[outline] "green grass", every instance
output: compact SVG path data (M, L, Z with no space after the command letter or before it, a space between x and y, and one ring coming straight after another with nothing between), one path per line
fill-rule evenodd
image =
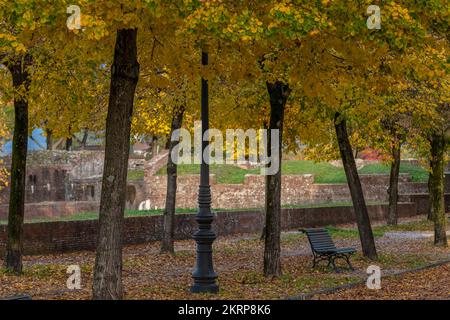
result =
M425 219L424 220L416 221L400 224L393 226L386 225L380 226L375 227L374 230L385 233L385 232L400 231L432 231L434 227L433 222Z
M411 175L412 181L417 182L426 182L428 179L428 173L423 167L416 166L409 164L401 164L400 169L400 173L407 173ZM383 164L369 164L361 169L359 172L362 174L390 174L390 166Z
M422 220L418 221L413 221L399 224L395 226L383 225L373 227L373 233L375 237L379 237L383 236L386 232L399 231L428 231L433 230L433 222L426 220ZM350 238L358 238L359 234L357 229L345 229L332 226L325 227L330 233L333 237Z
M359 238L359 233L357 229L345 229L332 226L331 226L326 227L326 228L332 237L343 238L347 239L352 238ZM375 237L380 237L384 235L384 234L385 233L380 230L373 229L373 233Z
M210 174L216 174L217 183L228 184L236 184L243 183L245 174L257 174L261 171L258 169L253 169L247 170L234 165L225 165L212 164L210 167ZM196 164L184 164L178 166L178 175L200 174L200 166ZM156 173L159 175L166 175L166 168L165 166Z
M313 174L315 179L315 183L323 184L334 183L346 183L346 177L343 168L338 168L326 162L318 163L306 160L288 160L282 162L282 173L286 175L290 175ZM222 184L234 184L243 183L245 174L259 174L260 170L256 168L247 170L234 165L216 165L210 165L210 173L216 175L217 183ZM426 170L420 167L409 164L401 164L400 173L409 173L415 182L426 182L428 178L428 174ZM389 174L391 166L382 164L369 164L358 171L362 174ZM199 174L201 166L192 164L178 166L178 175ZM164 175L167 169L164 167L157 172L158 175Z
M327 202L308 204L288 205L283 205L282 208L290 209L305 208L323 208L338 207L349 206L353 206L352 202L350 201L341 201L337 202ZM387 202L379 201L366 201L367 206L368 205L383 205L387 204Z
M25 223L51 222L60 221L76 221L93 220L98 219L98 212L83 212L81 213L77 213L73 215L60 217L40 217L28 219L25 219ZM163 214L163 209L156 210L145 210L141 211L137 210L125 210L125 217L133 217L144 216L159 215ZM175 213L196 213L196 209L177 209ZM0 220L0 225L7 225L7 220Z
M302 161L291 160L282 162L282 174L288 175L313 174L315 179L315 183L345 183L346 181L345 173L342 168L338 168L326 162L316 163L312 161L304 160Z
M144 170L141 170L138 169L134 170L129 170L128 173L127 177L128 181L136 181L143 180L144 176Z

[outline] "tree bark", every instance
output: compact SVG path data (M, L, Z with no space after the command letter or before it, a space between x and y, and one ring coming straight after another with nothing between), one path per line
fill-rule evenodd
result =
M171 125L171 133L169 139L169 153L167 167L167 179L166 202L164 216L164 221L161 248L161 253L174 253L174 240L175 218L177 183L177 164L173 162L172 156L172 152L177 143L176 141L171 141L171 137L174 131L180 129L182 125L183 115L185 110L184 106L175 107Z
M46 129L46 149L49 150L53 150L53 143L52 130L48 129Z
M22 273L23 230L25 193L26 173L26 165L28 142L28 95L30 84L30 77L28 69L32 63L31 58L28 54L14 61L10 62L7 66L12 75L14 89L20 92L15 94L14 101L15 119L13 139L10 192L8 222L8 235L6 248L5 267L8 271L18 274Z
M152 139L152 158L153 158L157 155L158 147L158 138L155 136L153 136Z
M427 216L427 220L432 221L433 221L432 208L431 208L432 206L431 195L433 191L432 190L433 173L432 173L431 169L433 166L433 164L431 160L430 159L429 165L430 167L430 171L428 175L428 181L427 185L429 194L429 203L427 209L428 209ZM430 142L431 144L431 139Z
M65 149L66 151L70 151L72 150L73 138L71 137L67 138L66 137L66 142Z
M392 148L392 153L393 161L391 165L389 185L388 192L389 196L388 215L388 225L397 225L398 221L398 185L400 169L401 151L401 144L398 138L394 138L394 142Z
M430 199L431 213L434 224L434 244L437 246L441 246L445 247L448 246L446 234L446 216L445 211L444 188L444 160L445 138L443 133L433 133L430 140L431 144L431 169L429 185L430 189Z
M122 238L128 163L130 143L131 122L135 91L139 76L139 64L137 60L137 29L122 29L117 31L113 65L111 71L111 81L109 102L106 127L105 158L99 218L99 233L95 263L93 285L93 298L105 300L123 299L122 272Z
M281 227L281 173L282 143L282 136L285 106L290 92L290 86L278 81L274 83L267 83L267 87L270 98L270 122L266 150L269 157L278 156L280 167L278 171L275 175L266 175L265 206L265 230L264 237L265 241L264 256L264 275L277 277L281 275L280 243ZM272 155L271 149L272 137L271 129L279 129L279 142L278 155Z
M337 138L342 159L350 191L358 227L360 239L362 247L363 255L368 258L374 260L378 259L372 230L367 208L365 201L363 192L352 150L348 135L346 122L339 113L336 113L334 121Z
M80 146L82 150L85 150L87 144L88 136L89 132L88 129L84 129L83 137L81 141Z

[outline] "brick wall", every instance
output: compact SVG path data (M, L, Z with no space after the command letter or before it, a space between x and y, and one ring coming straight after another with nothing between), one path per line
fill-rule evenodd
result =
M429 195L428 193L417 193L413 194L409 194L400 196L399 199L400 202L412 202L416 204L418 214L428 214L430 210ZM450 212L450 193L448 193L444 195L444 203L446 212Z
M24 224L24 248L25 254L43 254L85 250L93 250L96 246L98 225L97 219L86 221L54 222ZM353 207L334 207L331 208L282 209L282 226L283 230L297 229L303 227L315 227L353 222L355 221ZM247 233L261 232L263 226L264 216L261 211L243 211L239 212L217 212L214 224L214 229L219 236ZM160 240L162 231L162 216L149 216L145 217L131 217L125 219L124 234L124 244L137 244ZM195 215L191 214L177 214L175 235L176 239L190 239L196 228ZM369 214L372 220L386 219L387 214L387 207L383 205L368 206ZM414 203L401 203L399 207L399 216L412 216L416 214L416 207ZM6 225L0 225L0 254L4 254L6 238Z
M83 212L97 212L99 208L99 202L95 201L79 201L75 202L51 202L29 203L25 204L25 218L40 217L54 217L67 216ZM8 206L8 204L0 205L0 219L7 219L8 213Z

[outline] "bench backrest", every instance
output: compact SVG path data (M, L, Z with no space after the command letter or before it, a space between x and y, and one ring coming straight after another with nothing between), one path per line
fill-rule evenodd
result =
M330 235L326 229L322 228L315 229L306 229L302 230L306 233L310 244L313 251L318 253L331 251L329 252L336 251L336 247Z

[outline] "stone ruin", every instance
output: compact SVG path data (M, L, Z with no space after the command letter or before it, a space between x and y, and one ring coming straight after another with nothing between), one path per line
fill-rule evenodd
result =
M103 167L104 153L97 151L37 151L28 153L27 162L26 198L26 217L37 216L51 216L72 214L80 211L97 211L100 201ZM134 202L138 200L138 195L143 187L141 183L136 182L127 185L127 207L131 209L137 209L139 204ZM9 195L10 191L8 187L0 191L0 219L7 217ZM144 159L130 159L130 169L143 168ZM10 159L4 158L4 166L10 168Z

